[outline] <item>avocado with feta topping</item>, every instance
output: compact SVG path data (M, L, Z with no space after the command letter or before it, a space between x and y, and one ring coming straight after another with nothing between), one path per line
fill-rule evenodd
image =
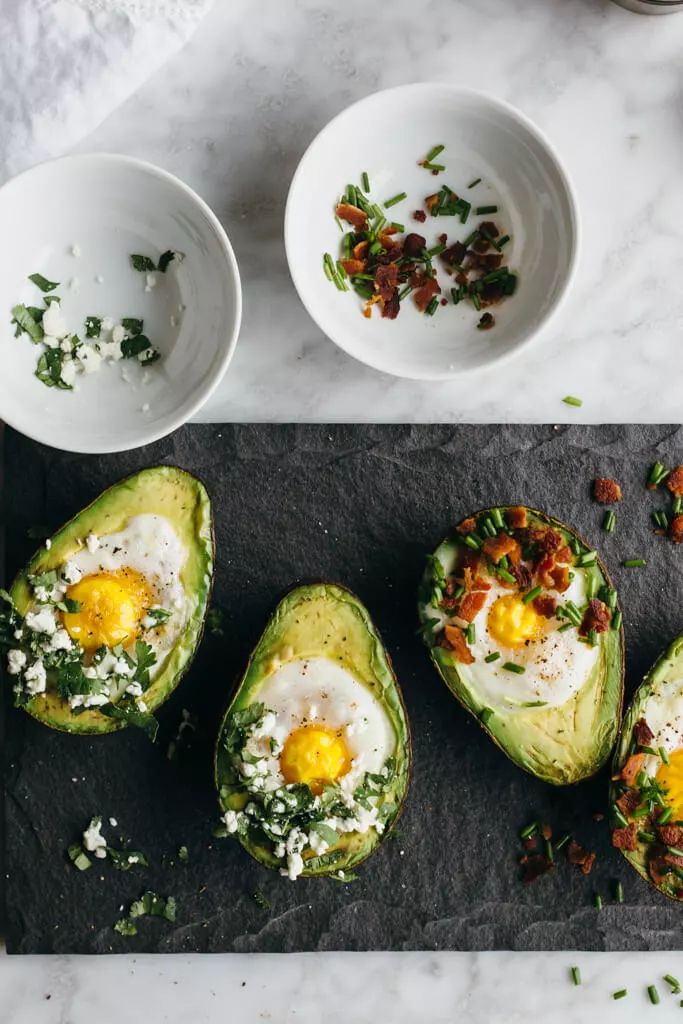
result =
M279 603L253 653L220 728L216 752L216 777L225 832L236 835L253 858L291 878L330 876L350 881L349 872L370 855L387 835L399 815L408 786L411 758L409 727L402 696L388 655L367 610L351 592L338 585L326 583L296 587Z
M566 785L592 776L607 760L617 735L623 696L623 633L617 595L599 558L568 526L543 513L522 506L486 509L462 521L429 558L419 591L419 613L422 634L434 664L450 691L513 762L549 784Z
M171 695L190 663L201 638L213 578L214 550L211 504L204 486L190 474L173 466L157 466L140 472L112 486L50 538L19 574L8 592L0 593L0 649L6 652L7 680L12 684L16 704L47 726L74 734L102 734L130 725L142 727L153 739L157 731L153 712Z

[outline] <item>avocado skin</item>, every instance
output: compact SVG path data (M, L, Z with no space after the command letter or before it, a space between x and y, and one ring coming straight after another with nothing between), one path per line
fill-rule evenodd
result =
M59 567L81 546L81 540L91 532L100 535L122 529L130 518L138 514L151 513L167 516L190 552L182 574L186 597L194 603L185 632L168 658L165 667L146 692L145 701L150 712L154 712L173 692L188 669L201 640L212 587L214 560L214 541L211 503L204 485L188 472L177 467L162 465L145 469L122 480L108 488L53 535L50 548L41 547L12 583L10 593L19 612L23 615L30 604L31 598L28 576ZM47 698L34 697L23 708L36 719L54 729L76 735L97 735L116 731L127 726L125 722L109 718L93 708L74 716L65 702L52 692Z
M670 678L680 677L680 666L683 662L683 635L676 638L658 658L634 694L631 704L624 716L614 756L611 776L618 777L628 757L634 728L638 720L642 717L647 699L657 686L666 684ZM639 841L636 850L632 851L621 849L621 853L632 867L651 885L664 895L678 902L683 902L683 888L668 887L665 883L658 885L648 871L648 855L650 844ZM610 807L615 801L619 794L611 781L610 786Z
M398 737L395 780L387 796L397 805L394 814L388 819L382 837L372 829L364 835L353 833L343 834L334 850L342 849L344 856L333 864L303 871L301 878L324 877L352 870L364 861L386 839L401 814L409 783L412 758L410 729L402 694L389 656L366 608L353 593L341 585L322 582L295 587L279 602L250 658L245 672L225 713L219 729L215 755L215 777L221 810L238 809L246 801L238 797L224 800L221 796L221 786L228 763L223 744L223 735L229 714L258 701L258 688L272 670L273 659L286 661L316 656L327 656L337 660L359 680L368 683L388 714ZM267 868L278 869L282 866L267 844L259 843L247 834L238 838L248 853ZM330 641L324 647L321 641L325 638Z
M548 784L559 786L572 785L593 776L606 762L615 743L622 711L624 680L624 640L622 627L617 631L611 629L601 636L601 674L599 691L591 697L584 686L571 701L572 717L580 717L587 742L575 750L567 744L568 730L562 733L562 739L554 742L551 749L547 749L547 729L556 730L566 725L567 713L562 707L548 710L539 708L507 715L498 711L485 722L479 717L485 706L470 692L460 676L456 662L444 648L432 647L430 651L431 658L441 677L460 704L476 718L480 726L513 763ZM562 522L540 511L524 506L499 506L503 513L510 507L526 507L529 525L549 526L559 531L567 541L578 540L586 550L591 548L586 541ZM453 555L458 547L454 531L434 552L445 560ZM597 574L601 583L613 586L603 562L599 559L591 571ZM428 610L420 600L418 608L421 623L428 618ZM491 512L491 507L471 514L476 517ZM427 568L421 589L430 578Z

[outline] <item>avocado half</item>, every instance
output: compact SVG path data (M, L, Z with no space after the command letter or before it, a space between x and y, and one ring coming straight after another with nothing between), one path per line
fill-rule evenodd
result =
M494 512L504 519L511 511L524 509L528 527L539 529L550 527L561 535L563 542L586 554L591 549L574 531L560 521L541 512L524 506L483 509L464 520L439 546L429 560L420 587L418 610L424 638L440 676L463 707L473 715L490 738L516 765L549 784L562 786L576 783L595 774L607 760L616 740L623 702L624 652L623 627L598 634L599 658L590 677L572 698L564 704L554 708L532 707L521 709L490 708L477 692L476 685L467 672L469 666L460 664L449 650L439 645L429 625L435 613L431 603L434 586L434 564L439 563L446 575L453 570L464 542L464 534L457 532L468 520L475 519L479 534ZM602 561L597 557L595 563L584 569L571 568L573 572L582 571L590 578L596 595L604 588L614 589Z
M347 873L371 855L391 831L400 814L409 783L412 756L409 724L401 692L388 654L366 608L352 592L336 583L317 583L297 587L286 594L277 606L254 650L219 729L215 759L215 778L222 810L241 810L247 803L247 794L228 792L235 774L225 748L225 737L231 715L259 702L259 689L271 673L287 662L313 657L325 657L349 671L356 680L367 686L385 709L396 734L395 769L391 788L383 798L393 807L381 836L373 827L365 834L351 832L342 834L337 845L330 848L330 863L325 863L326 857L314 859L324 862L315 867L305 867L301 877L322 877ZM283 865L274 855L272 843L251 831L238 837L248 853L267 868L278 869ZM311 851L305 851L304 862L311 857Z
M200 641L209 601L213 574L214 548L211 502L204 485L189 473L174 466L156 466L141 471L111 486L55 533L50 542L39 549L13 582L9 592L19 613L24 615L31 605L31 592L27 577L61 567L83 544L87 534L103 535L121 530L132 516L146 513L164 516L171 522L189 553L181 574L181 580L190 608L187 626L144 696L149 712L153 712L171 695L189 666ZM30 715L52 728L74 734L102 734L126 727L126 722L108 717L95 709L89 709L77 715L73 714L68 704L52 690L45 696L36 696L23 706Z
M621 776L631 757L641 755L654 741L645 736L638 737L638 724L643 721L647 722L647 704L652 697L666 700L669 694L673 697L680 692L683 675L683 636L678 636L659 657L636 691L631 704L624 717L615 753L610 791L611 825L614 845L619 847L624 857L633 868L664 895L683 902L683 866L678 855L669 851L680 845L681 824L667 814L671 835L659 831L659 817L667 808L647 799L653 795L642 790L636 773L629 786ZM622 836L628 845L622 845Z

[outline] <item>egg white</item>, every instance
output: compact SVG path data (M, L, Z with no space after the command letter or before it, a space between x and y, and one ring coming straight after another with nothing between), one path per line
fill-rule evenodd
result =
M668 679L661 688L656 685L642 706L640 716L644 718L654 735L651 745L654 750L661 747L669 754L683 747L683 678L679 679ZM661 764L661 760L657 757L649 755L644 765L644 770L651 776L655 776Z
M462 677L473 682L479 697L487 706L504 709L509 712L530 710L519 705L526 702L543 701L546 707L558 707L572 699L588 680L599 656L599 648L580 642L576 629L560 632L557 628L563 624L554 617L548 620L544 634L540 639L530 641L522 648L511 648L503 646L488 633L488 613L497 599L513 592L491 580L491 590L487 592L486 603L475 619L476 640L469 647L476 661L470 665L459 665L458 669ZM558 596L560 603L571 601L580 606L587 599L583 573L577 571L566 592ZM502 668L507 661L525 667L524 674L516 674ZM485 658L494 653L501 655L496 662L486 663Z

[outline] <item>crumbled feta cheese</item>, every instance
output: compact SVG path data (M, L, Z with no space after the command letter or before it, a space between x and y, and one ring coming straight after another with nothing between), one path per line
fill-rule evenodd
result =
M304 869L304 863L301 854L297 853L292 853L287 856L287 869L280 869L280 874L288 877L290 881L295 881Z
M78 243L74 243L70 248L70 252L73 257L78 258L82 255L81 247Z
M148 711L148 707L146 703L142 700L138 699L137 704L138 710L143 713L145 713Z
M115 362L123 358L123 354L120 343L113 340L111 342L103 341L98 342L97 349L102 359L109 359Z
M78 351L77 358L84 372L88 374L98 371L101 365L102 358L96 348L91 346L82 345Z
M82 577L82 573L76 564L71 561L67 561L67 562L62 570L62 579L69 585L73 585L79 582Z
M126 367L121 368L121 379L126 383L130 383L130 376Z
M115 828L118 824L117 820L113 817L109 817L109 822L110 826Z
M127 334L126 329L120 324L116 324L112 330L112 341L119 344L126 338Z
M146 280L145 291L150 292L157 284L157 275L154 273L148 273L146 276Z
M58 302L52 301L48 306L43 315L42 323L44 334L48 336L61 339L68 334L68 329Z
M97 817L92 819L88 827L83 833L83 844L86 850L92 853L98 858L103 859L106 855L106 849L107 845L105 837L101 833L101 829L102 825L101 818Z
M30 694L34 694L44 693L46 689L46 671L42 660L38 659L31 664L25 671L24 676L24 682L27 690Z
M88 552L93 553L99 549L100 545L100 540L95 534L91 533L86 536L85 542Z
M45 346L52 349L61 348L61 342L58 337L45 334L42 340Z
M22 650L16 649L11 649L8 653L7 670L10 675L18 675L25 666L27 662L27 655Z
M44 545L46 549L47 550L51 550L50 549L52 545L52 540L48 537L45 541Z
M36 611L29 611L26 615L25 620L25 624L27 628L35 632L50 635L54 634L57 627L56 617L54 611L51 607L42 607Z
M132 682L126 686L125 692L135 697L140 697L143 692L142 688L139 682Z
M309 836L309 845L316 855L320 855L326 852L329 848L329 844L320 836L318 832L311 830Z
M227 810L224 815L223 818L228 833L232 834L237 833L242 816L241 812L236 812L232 810Z
M105 317L102 321L101 326L101 330L105 332L111 332L114 327L114 323L113 319L109 317Z
M48 646L48 650L52 651L67 650L71 649L73 642L67 630L63 628L58 628L52 637Z
M76 365L73 360L65 360L62 365L61 375L62 381L66 384L71 386L75 381L77 373Z
M72 709L83 706L84 708L97 707L109 703L110 699L109 695L105 693L97 693L95 694L89 694L85 695L81 694L74 695L69 698L69 704Z

